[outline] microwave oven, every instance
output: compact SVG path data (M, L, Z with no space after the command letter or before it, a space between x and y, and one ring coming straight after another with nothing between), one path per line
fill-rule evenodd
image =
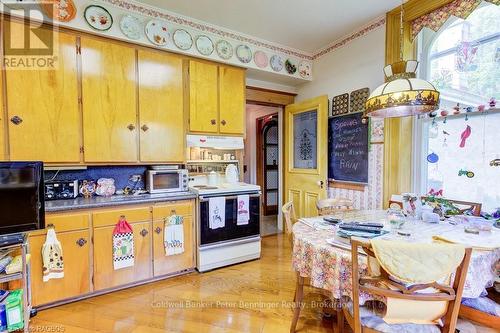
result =
M146 190L150 193L160 193L177 192L188 191L188 171L185 169L179 169L175 168L169 169L165 168L167 169L149 170L146 171Z

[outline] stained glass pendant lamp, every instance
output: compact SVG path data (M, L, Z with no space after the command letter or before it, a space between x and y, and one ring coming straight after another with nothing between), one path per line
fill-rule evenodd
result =
M387 66L383 69L386 77L386 82L374 90L368 98L365 107L367 116L381 118L401 117L427 114L439 108L439 93L433 85L428 81L416 78L416 73L418 66L418 61L414 60L403 61L403 5L402 3L400 18L400 61Z

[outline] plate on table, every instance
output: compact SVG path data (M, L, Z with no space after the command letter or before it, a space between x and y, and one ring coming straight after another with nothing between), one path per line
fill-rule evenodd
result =
M130 15L127 14L122 17L120 21L120 28L123 34L127 37L133 40L138 40L141 36L142 27L140 21L137 17Z
M254 61L258 68L264 68L268 66L269 60L267 55L265 52L258 50L260 51L256 51L254 55Z
M219 56L223 59L227 60L231 58L233 55L233 48L231 44L228 41L224 40L219 40L216 44L216 51Z
M145 32L148 39L154 44L158 46L163 46L167 44L170 35L169 30L165 22L157 20L150 20L145 27Z
M173 39L174 43L179 49L184 50L188 50L192 47L193 43L193 40L190 34L186 30L182 29L177 29L173 34Z
M56 0L52 2L40 2L40 6L45 15L55 21L64 22L68 22L74 19L76 15L77 10L73 0Z
M208 36L204 35L199 35L196 39L196 47L199 52L203 55L208 56L212 54L214 50L214 46L212 41Z
M97 5L90 5L85 8L84 17L87 23L94 29L100 31L106 31L110 29L113 23L113 19L111 15L104 7Z
M284 63L282 58L278 55L273 55L270 60L270 65L273 70L277 72L279 72L283 69Z
M285 68L287 72L287 73L292 75L296 73L297 71L297 66L294 60L288 59L285 62Z
M245 45L239 45L236 49L236 55L240 62L245 63L249 63L252 59L252 52L249 46Z
M309 62L303 61L299 63L299 73L302 78L310 78L311 76L311 65Z

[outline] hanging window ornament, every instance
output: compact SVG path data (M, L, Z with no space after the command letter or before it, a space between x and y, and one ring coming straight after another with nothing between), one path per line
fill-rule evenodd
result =
M458 176L466 176L468 178L473 178L475 176L474 172L471 171L466 169L460 169L458 173Z
M454 111L453 114L460 114L460 105L458 102L457 105L454 107L453 108Z
M480 112L483 112L485 109L485 105L481 104L483 105L479 105L478 107L478 111Z
M427 156L427 161L430 163L437 163L439 160L439 156L435 153L433 152Z
M478 66L477 65L476 57L478 49L477 44L466 41L460 43L457 47L456 52L456 68L458 72L469 72L476 71Z
M460 148L464 148L466 143L466 140L470 137L471 133L471 127L468 125L467 125L465 130L461 133L461 141L459 146Z
M437 123L434 118L430 126L429 131L429 135L428 133L429 138L433 139L438 137L439 129L438 123Z
M496 106L496 99L493 97L492 96L489 102L490 109L491 108L495 108Z
M443 147L448 147L447 140L447 136L451 135L447 132L448 131L443 130ZM445 119L446 121L446 118Z

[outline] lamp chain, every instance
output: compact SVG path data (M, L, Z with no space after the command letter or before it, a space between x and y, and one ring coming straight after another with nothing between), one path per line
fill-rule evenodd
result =
M404 0L401 1L400 18L400 57L400 61L403 61L403 41L404 29L403 24L404 6Z

